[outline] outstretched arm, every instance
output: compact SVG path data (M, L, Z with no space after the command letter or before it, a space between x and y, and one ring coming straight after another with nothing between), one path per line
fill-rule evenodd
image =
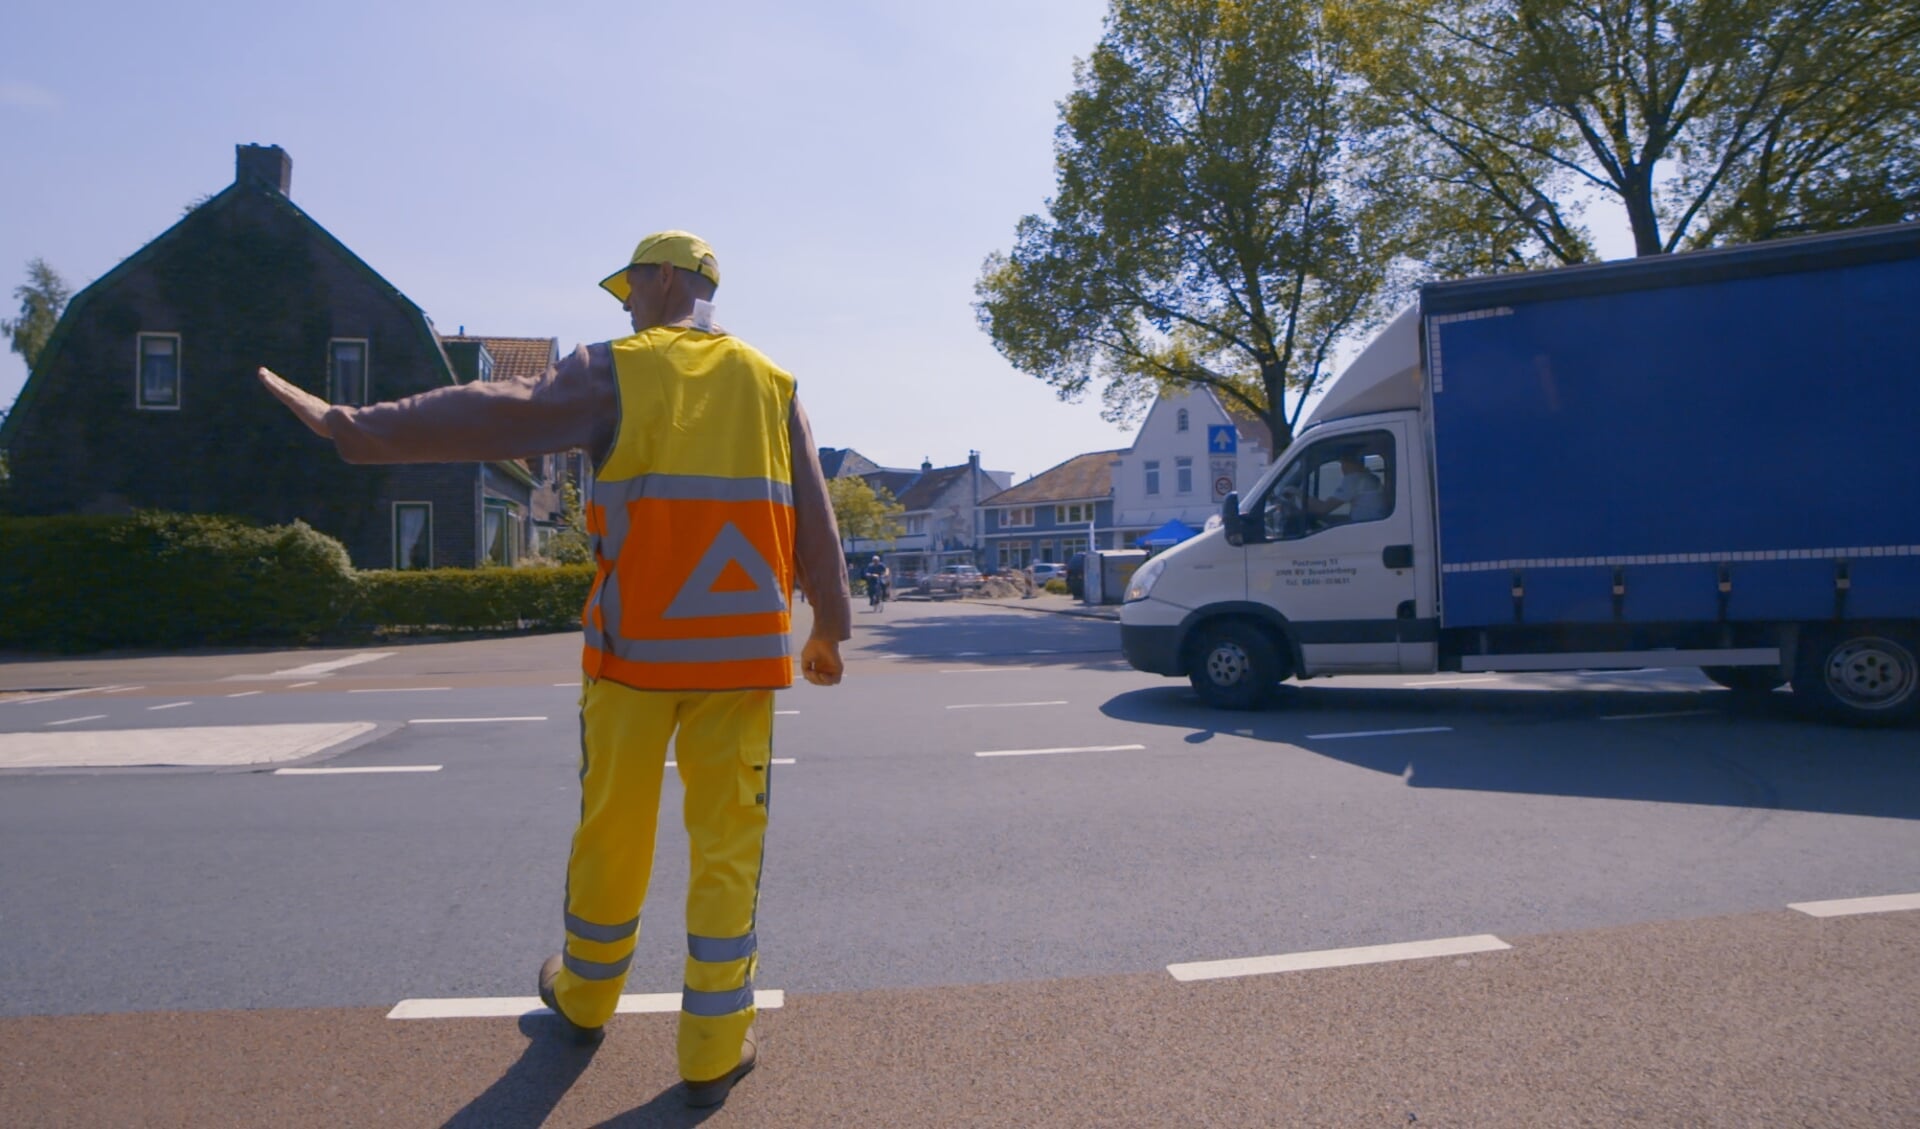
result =
M258 374L262 384L314 433L332 440L344 460L353 463L420 463L485 461L530 457L583 447L596 457L605 451L618 415L610 355L604 346L581 347L537 377L444 387L400 400L360 407L333 406L262 367Z

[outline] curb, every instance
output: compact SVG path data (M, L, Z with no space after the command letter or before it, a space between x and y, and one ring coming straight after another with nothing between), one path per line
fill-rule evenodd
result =
M1019 601L982 600L973 602L1030 612L1070 616L1080 618L1105 620L1111 622L1119 622L1119 613L1117 608L1110 613L1088 609L1074 608L1037 607Z

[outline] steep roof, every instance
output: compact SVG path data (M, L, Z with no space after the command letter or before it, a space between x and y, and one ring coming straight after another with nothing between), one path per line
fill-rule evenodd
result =
M493 375L496 380L540 377L558 357L557 339L538 337L502 337L471 335L441 335L442 342L480 342L494 361Z
M956 482L964 480L972 464L960 464L955 466L940 468L925 472L904 493L898 494L898 499L908 512L930 509L937 502L940 495Z
M1001 506L1108 498L1112 491L1112 462L1127 449L1117 449L1080 454L1018 485L982 501L983 506Z
M860 476L881 471L881 466L850 448L821 448L819 452L824 476L830 479L841 477Z
M872 473L858 475L877 492L884 488L894 499L899 500L915 483L922 474L918 471L906 471L887 469Z

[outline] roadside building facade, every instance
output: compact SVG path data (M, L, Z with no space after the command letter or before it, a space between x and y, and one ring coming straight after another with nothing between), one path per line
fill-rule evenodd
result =
M1119 545L1106 547L1135 548L1144 536L1176 520L1198 533L1230 492L1244 492L1270 464L1272 443L1268 427L1256 417L1230 412L1211 389L1196 388L1187 392L1159 396L1144 418L1131 446L1115 455L1112 484Z
M357 568L414 568L511 563L530 548L528 528L538 523L536 493L552 483L520 462L359 466L342 463L330 444L289 421L284 409L261 389L253 373L262 364L335 404L366 404L462 382L446 344L422 310L290 200L291 158L277 146L236 146L236 180L73 297L0 433L13 470L12 505L23 514L112 513L141 508L234 515L268 524L300 519L343 542ZM483 339L456 339L454 353L468 353L475 368L503 364Z
M1114 548L1113 471L1122 450L1082 453L982 502L985 518L986 566L998 570L1023 569L1039 561L1064 562L1089 547Z

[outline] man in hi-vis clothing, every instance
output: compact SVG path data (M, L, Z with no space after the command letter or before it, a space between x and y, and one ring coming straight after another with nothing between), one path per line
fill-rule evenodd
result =
M539 993L580 1043L596 1042L614 1010L631 961L650 872L666 752L671 739L683 785L691 861L678 1059L691 1105L715 1105L754 1064L755 923L770 783L773 691L792 685L789 595L797 578L814 610L813 630L800 655L803 675L817 685L834 685L843 673L837 644L851 634L848 584L824 477L792 376L711 322L718 263L706 243L683 231L647 236L625 266L601 283L630 313L634 335L577 349L535 380L470 383L362 408L332 407L261 368L262 383L350 462L487 461L586 448L597 466L586 515L598 572L583 614L582 805L567 870L564 949L540 969Z

